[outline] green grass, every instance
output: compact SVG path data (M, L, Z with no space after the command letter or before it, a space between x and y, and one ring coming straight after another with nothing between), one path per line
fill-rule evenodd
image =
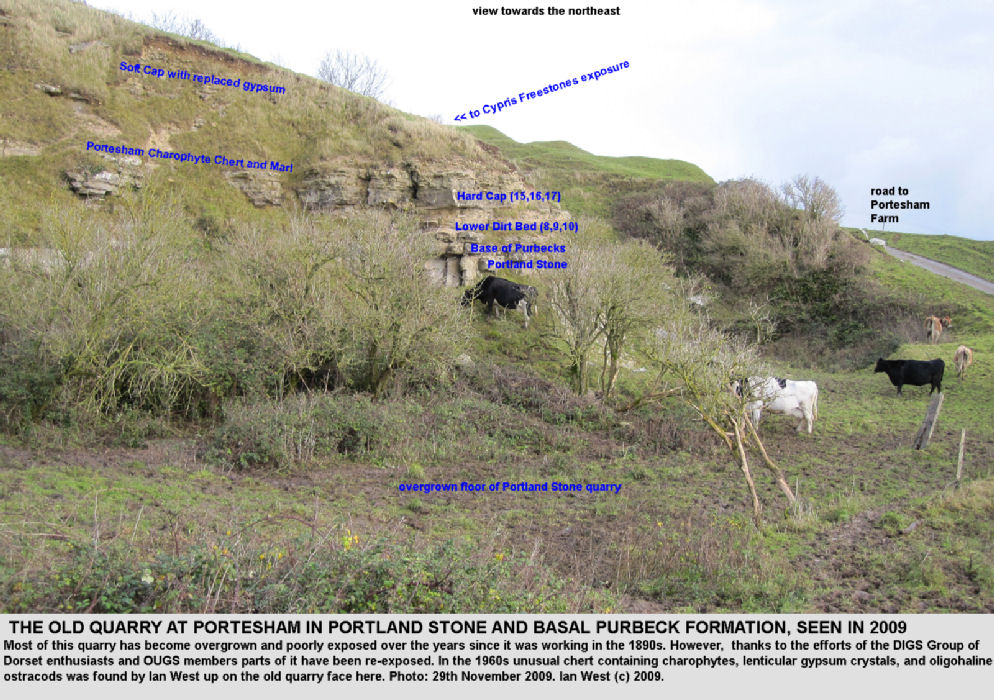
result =
M712 178L694 164L679 160L641 157L619 157L597 156L564 141L535 142L524 144L515 141L490 126L465 126L458 129L487 144L499 148L502 155L524 171L531 174L544 190L561 192L564 206L575 214L597 215L606 218L610 216L611 206L618 194L645 187L650 183L676 180L713 183Z
M584 172L594 173L598 172L637 178L656 180L680 180L700 182L714 181L696 165L681 160L640 157L619 157L597 156L564 141L541 141L524 144L514 141L493 127L485 126L466 126L460 128L484 142L498 147L506 157L534 168L544 168L552 170L566 170L573 173Z
M926 303L932 314L952 316L954 325L948 335L944 334L943 339L959 337L963 333L982 333L994 331L994 297L959 283L897 259L882 251L874 251L871 263L875 278L886 287L912 300ZM916 333L921 329L915 328Z
M870 236L882 238L889 246L947 264L990 281L994 281L994 241L980 241L949 235L931 235L867 230Z

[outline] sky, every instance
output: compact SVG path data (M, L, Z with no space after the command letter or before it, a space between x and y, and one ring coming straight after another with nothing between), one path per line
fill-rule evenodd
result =
M202 20L226 44L299 73L315 75L322 56L329 50L344 49L373 57L390 75L384 98L399 109L453 123L457 115L480 109L481 116L461 123L491 125L519 142L565 140L597 155L677 158L697 164L717 181L752 176L777 187L800 173L819 177L837 190L845 207L844 225L994 240L990 211L994 187L989 176L994 154L994 4L986 0L950 0L940 3L912 0L581 0L500 1L360 0L349 2L158 0L90 0L89 5L142 19L166 13ZM630 68L504 109L496 115L481 114L484 106L628 60ZM620 16L478 16L472 8L545 8L620 7ZM928 202L928 211L871 211L871 199ZM871 196L871 189L907 188L907 197ZM899 223L871 223L872 212L899 216Z

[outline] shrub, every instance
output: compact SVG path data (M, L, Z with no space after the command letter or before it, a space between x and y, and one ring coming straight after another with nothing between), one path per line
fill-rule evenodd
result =
M384 431L383 411L366 395L339 394L298 394L282 401L234 399L224 405L224 420L215 430L210 442L210 457L234 467L243 468L258 467L281 470L324 456L340 454L352 459L381 448L388 434L393 441L402 437L396 430Z

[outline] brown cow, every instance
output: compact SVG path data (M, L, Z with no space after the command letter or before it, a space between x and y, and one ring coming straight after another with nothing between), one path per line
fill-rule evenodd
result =
M940 318L936 316L929 316L925 322L925 333L926 341L932 344L936 344L943 331L947 328L951 326L951 319L949 316Z
M964 345L960 345L957 349L954 356L954 363L956 368L957 376L962 379L967 368L972 364L973 358L973 350Z

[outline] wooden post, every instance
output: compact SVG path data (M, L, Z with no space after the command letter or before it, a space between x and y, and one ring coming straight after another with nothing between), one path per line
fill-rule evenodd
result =
M932 399L927 410L926 416L915 438L914 443L915 449L923 449L927 447L931 439L944 397L944 393L940 392Z
M755 486L750 472L744 447L742 435L737 421L733 418L731 420L741 461L741 467L746 479L753 500L754 514L754 523L758 529L761 525L761 506Z
M957 487L961 480L964 455L964 448L966 431L964 427L961 432L961 438L959 446L956 475Z

